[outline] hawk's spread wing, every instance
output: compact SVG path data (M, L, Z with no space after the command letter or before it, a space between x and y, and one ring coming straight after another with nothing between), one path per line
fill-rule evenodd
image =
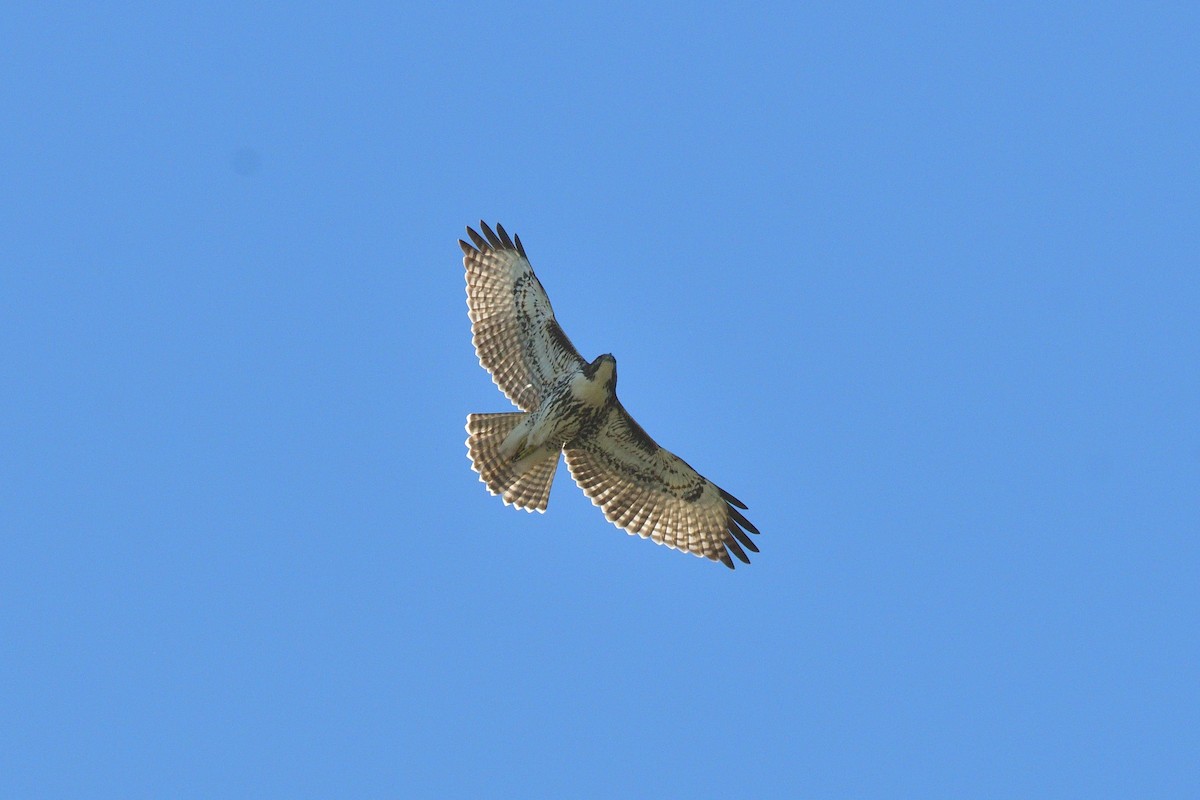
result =
M518 237L513 241L499 224L495 232L481 221L482 236L468 226L467 231L475 247L460 239L466 271L467 295L474 345L481 365L491 373L496 384L513 403L526 412L536 409L547 387L571 365L586 365L555 319L549 299L533 271Z
M737 510L747 506L700 475L684 461L655 443L617 401L594 433L569 443L564 453L573 478L594 504L601 507L607 519L629 533L734 567L729 552L749 564L744 548L759 552L745 531L757 534L758 530Z

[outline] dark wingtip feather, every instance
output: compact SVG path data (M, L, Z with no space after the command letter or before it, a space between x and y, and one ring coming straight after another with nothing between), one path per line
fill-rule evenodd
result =
M730 515L741 527L754 534L759 534L758 529L743 516L737 509L730 507L729 510Z
M514 240L515 246L519 254L523 257L527 258L526 253L519 237L520 236L514 235Z
M504 228L500 223L496 223L496 231L499 236L501 241L505 248L510 250L515 249L513 242Z
M748 557L736 540L732 539L726 539L724 542L725 548L744 563L749 564L750 562Z
M460 239L459 242L460 246L464 253L464 255L468 255L479 252L473 247L466 242Z
M728 553L724 548L721 548L717 559L731 570L735 569L735 566Z
M748 510L748 506L726 491L717 487L720 494L725 501L744 510Z
M495 249L500 249L504 246L500 239L492 229L485 222L481 220L480 224L484 235L486 236L489 243Z
M468 225L467 232L469 236L479 250L484 251L490 249L485 239L478 233Z
M730 519L727 530L734 537L745 547L754 552L759 552L759 549L745 532L738 527L737 523Z

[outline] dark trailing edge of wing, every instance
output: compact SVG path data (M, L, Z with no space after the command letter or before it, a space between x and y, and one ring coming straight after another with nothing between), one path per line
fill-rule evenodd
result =
M480 224L482 235L469 226L466 230L475 247L460 239L460 245L467 256L472 252L485 252L499 250L507 250L514 251L523 257L528 258L518 235L511 238L501 224L497 223L494 231L481 219Z

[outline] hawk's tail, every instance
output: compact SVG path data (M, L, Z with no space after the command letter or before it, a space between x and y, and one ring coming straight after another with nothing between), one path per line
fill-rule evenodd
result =
M498 447L526 414L518 412L504 413L470 414L466 426L469 436L466 442L473 469L478 472L490 493L502 496L504 502L526 510L544 512L547 506L552 483L556 471L560 450L553 450L518 472L512 463L502 458Z

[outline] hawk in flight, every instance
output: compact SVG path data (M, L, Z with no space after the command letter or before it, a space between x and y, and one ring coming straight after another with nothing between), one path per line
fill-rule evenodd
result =
M615 526L660 544L734 567L730 554L749 564L745 550L759 552L748 533L759 533L739 510L747 506L700 475L683 460L659 446L631 417L616 396L617 373L615 357L605 353L589 363L580 356L556 320L547 295L533 271L519 237L510 237L499 223L494 231L481 221L482 235L467 227L472 244L462 241L473 342L481 365L490 372L496 385L522 412L470 414L467 421L469 459L490 492L519 509L545 511L561 452L576 483Z

